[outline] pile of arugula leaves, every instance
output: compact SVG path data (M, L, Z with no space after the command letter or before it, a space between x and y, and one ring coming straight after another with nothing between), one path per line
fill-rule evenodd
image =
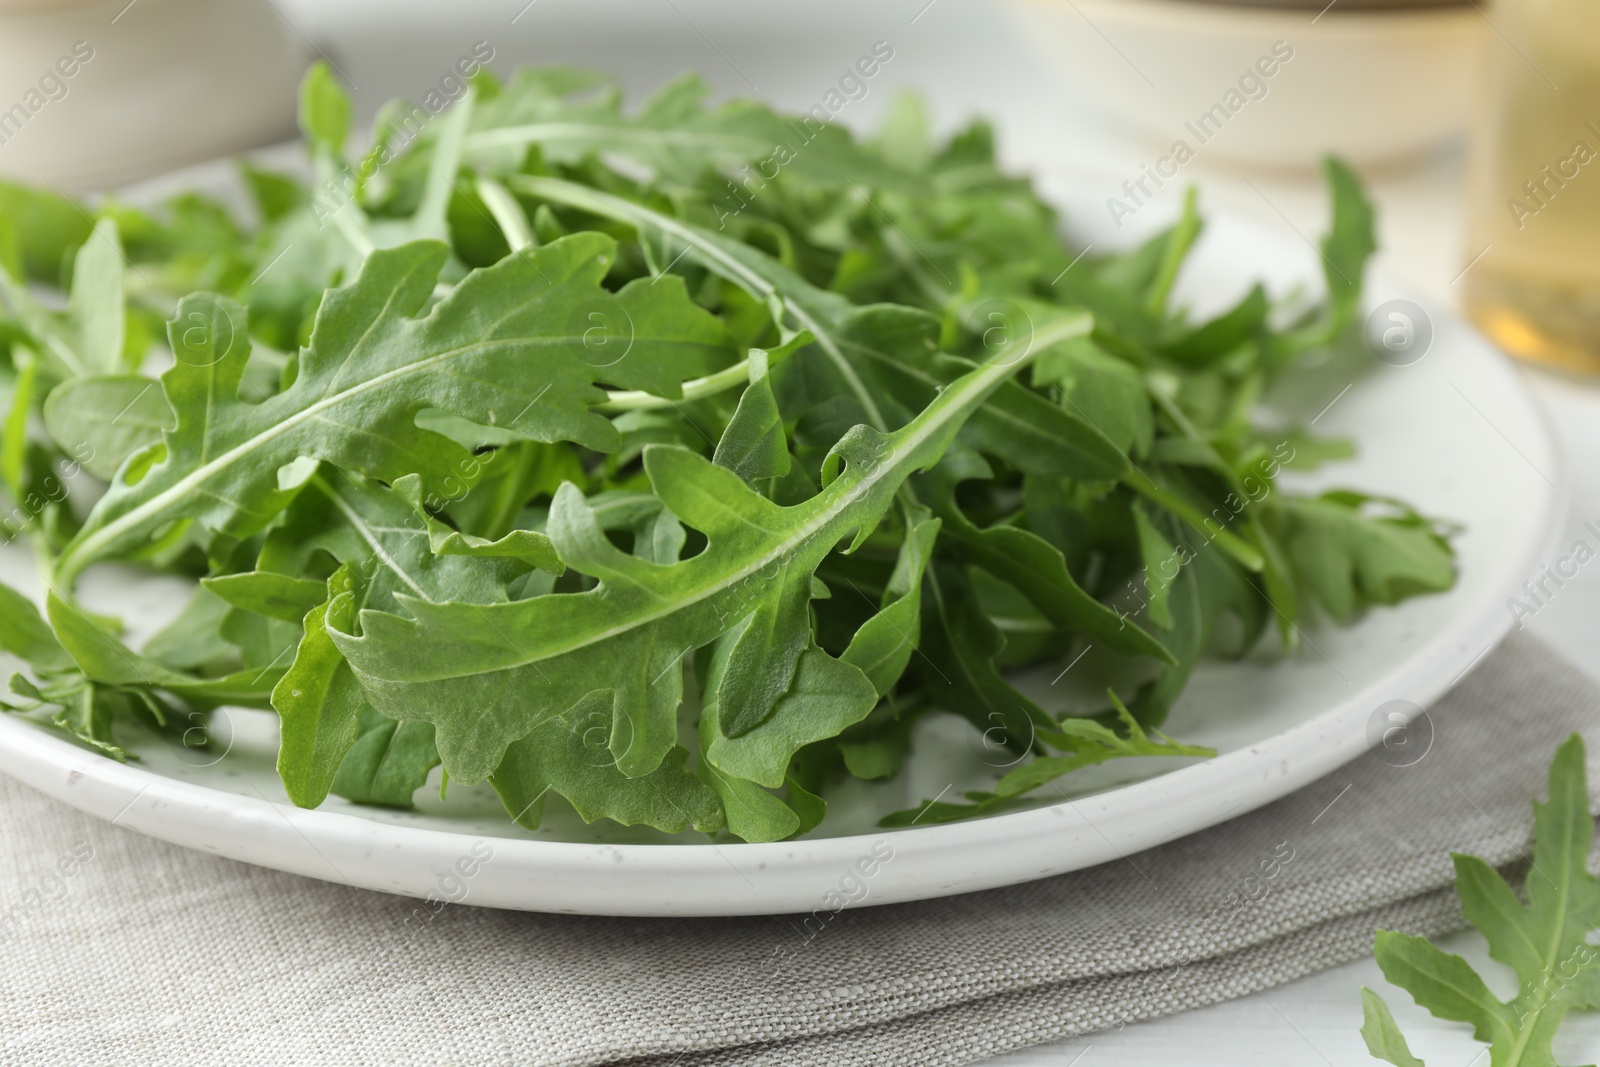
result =
M281 720L280 774L294 803L315 807L331 792L358 802L405 806L441 762L448 780L491 783L517 822L533 828L553 795L587 818L772 841L814 828L836 780L897 775L920 717L962 715L1015 765L989 790L887 817L887 824L949 820L996 809L1074 769L1127 756L1206 756L1157 730L1203 654L1242 654L1273 628L1290 649L1310 610L1337 620L1454 582L1453 553L1439 527L1400 503L1347 492L1301 497L1273 486L1281 467L1325 448L1251 418L1269 384L1349 336L1372 243L1372 211L1351 171L1331 160L1325 302L1274 303L1258 285L1217 318L1194 322L1168 298L1201 226L1191 194L1176 225L1127 253L1079 257L1029 183L997 169L990 128L977 123L936 145L917 101L905 99L870 141L742 101L712 108L699 80L682 78L630 114L606 77L559 68L480 76L449 109L421 124L403 107L384 112L366 149L350 146L350 103L321 65L301 90L311 181L243 164L250 222L203 195L183 194L150 211L0 184L0 472L12 535L32 540L49 590L42 615L24 596L1 590L0 647L27 663L5 700L117 758L134 723L204 746L203 716L220 705L274 709ZM111 560L197 579L183 613L136 651L73 594L85 569ZM1006 681L1008 668L1075 657L1088 647L1144 670L1126 694L1083 716L1041 706Z

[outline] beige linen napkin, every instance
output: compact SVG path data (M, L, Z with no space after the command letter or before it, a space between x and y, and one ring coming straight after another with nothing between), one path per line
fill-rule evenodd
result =
M1447 849L1471 851L1510 871L1526 864L1532 807L1557 743L1577 728L1600 753L1600 688L1529 636L1510 639L1431 712L1435 737L1426 757L1406 767L1373 752L1286 799L1213 829L1116 862L1027 885L914 904L845 909L819 930L791 917L677 920L556 917L451 906L419 923L412 901L264 870L171 846L104 824L0 776L0 1062L144 1064L600 1064L635 1059L654 1065L956 1065L1027 1046L1248 994L1369 952L1375 927L1435 935L1461 927Z

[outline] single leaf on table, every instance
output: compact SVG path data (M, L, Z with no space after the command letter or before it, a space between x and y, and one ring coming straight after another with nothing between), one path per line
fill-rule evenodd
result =
M375 707L392 717L431 720L448 773L465 784L481 780L497 765L508 744L573 707L574 697L606 683L615 695L611 748L623 773L636 777L654 770L676 739L683 657L739 627L721 692L724 732L734 738L760 724L790 685L800 654L810 642L809 604L816 566L845 538L870 534L910 473L936 463L968 415L1026 360L1012 367L982 367L954 383L904 428L889 435L859 426L839 442L824 465L825 488L805 502L784 508L762 497L731 472L683 449L657 446L645 450L644 465L656 495L682 522L706 535L708 548L688 560L663 566L628 556L608 541L580 491L566 486L556 495L547 529L567 567L600 580L595 590L482 606L431 604L407 596L400 601L411 618L371 611L362 614L362 635L333 631Z
M1391 1012L1383 1000L1369 989L1362 988L1363 1017L1362 1036L1369 1052L1372 1056L1399 1067L1425 1067L1424 1063L1413 1055Z
M416 473L428 492L456 483L473 458L466 448L415 427L417 414L430 407L539 441L571 440L601 450L615 447L619 436L609 421L588 409L606 397L595 380L675 394L678 382L732 361L733 350L719 322L690 303L679 278L655 288L636 282L613 296L599 285L615 252L609 237L587 232L474 272L426 315L418 317L434 286L446 249L428 241L373 253L352 286L326 294L293 385L262 404L247 403L237 393L248 350L243 310L223 299L204 295L186 298L171 329L177 359L162 381L179 421L138 481L116 481L57 560L58 576L67 583L93 560L140 545L161 527L186 518L238 537L260 530L287 505L299 487L280 487L280 469L307 458L324 459L353 472L389 482ZM631 334L631 346L600 368L585 340L596 317Z
M1470 1024L1496 1067L1555 1066L1551 1043L1565 1015L1572 1010L1600 1010L1600 952L1591 939L1600 925L1600 878L1587 869L1595 829L1585 771L1585 746L1576 733L1560 746L1550 767L1548 800L1534 803L1534 849L1523 902L1500 874L1479 858L1454 854L1457 893L1468 921L1486 938L1491 957L1515 971L1519 980L1518 994L1502 1002L1463 958L1442 951L1423 938L1381 930L1376 935L1375 954L1386 979L1408 991L1419 1005L1438 1018ZM1385 1047L1410 1054L1380 999L1366 990L1369 1045L1380 1035Z

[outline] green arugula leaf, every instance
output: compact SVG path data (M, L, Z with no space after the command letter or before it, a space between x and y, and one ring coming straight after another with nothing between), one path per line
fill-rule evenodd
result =
M357 803L406 808L411 807L413 794L425 784L429 773L439 762L431 726L421 722L399 722L382 716L368 706L362 705L358 722L358 736L339 765L331 786L331 792Z
M627 825L646 825L672 834L691 828L710 834L723 827L724 819L718 797L685 768L686 751L674 746L651 773L637 776L623 775L607 747L612 711L605 694L592 694L561 716L547 721L507 748L506 756L489 779L514 821L529 829L536 829L541 821L546 793L554 792L566 799L587 822L604 817Z
M349 99L327 62L320 60L311 65L303 79L300 89L299 124L307 140L314 146L323 146L336 155L343 153L351 122L351 107Z
M1472 1024L1474 1037L1486 1044L1494 1067L1555 1066L1550 1043L1567 1011L1600 1009L1600 952L1589 939L1600 926L1600 878L1586 869L1595 828L1590 813L1583 740L1575 734L1560 746L1550 767L1548 800L1536 803L1532 867L1525 880L1525 904L1498 872L1476 857L1454 854L1457 892L1468 921L1486 937L1492 958L1516 971L1520 990L1510 1001L1500 1001L1463 958L1442 952L1424 938L1379 930L1374 949L1385 978L1404 989L1437 1018ZM1403 1066L1416 1063L1380 997L1363 989L1366 1020L1362 1033L1374 1055Z
M84 456L82 466L94 476L109 483L125 460L159 442L164 432L175 428L175 419L160 383L140 376L118 374L74 378L56 386L45 400L43 411L44 423L53 441L65 453Z
M1107 694L1125 736L1091 720L1067 718L1030 736L1051 747L1071 753L1066 756L1039 756L1008 771L992 791L967 791L967 805L935 800L885 817L879 825L893 827L950 822L1014 807L1022 796L1071 772L1118 758L1161 756L1208 758L1217 755L1214 749L1177 743L1159 731L1147 732L1114 693Z
M71 249L87 242L95 222L78 204L53 189L38 189L0 180L0 229L9 230L14 237L17 255L25 277L40 281L53 281L58 277L64 255ZM0 267L0 273L8 273L6 268Z
M1348 621L1370 604L1394 604L1411 595L1448 589L1455 581L1454 553L1435 523L1399 502L1345 491L1333 491L1312 499L1282 497L1268 503L1263 513L1263 524L1284 548L1297 583L1337 621ZM1372 504L1393 513L1371 517Z
M784 476L790 469L790 458L780 412L769 379L766 353L754 349L749 358L748 382L736 409L716 447L713 462L729 468L748 481Z
M124 255L115 220L102 217L77 251L66 311L52 311L6 271L0 268L0 297L33 340L35 349L46 362L46 376L52 383L96 373L113 373L123 370L125 319L123 273Z
M426 317L414 318L432 291L446 249L425 241L372 254L353 286L327 295L293 386L263 404L246 403L236 393L248 350L241 308L221 298L188 297L172 327L172 346L180 357L162 381L178 421L137 481L126 476L114 483L57 561L59 578L67 583L96 558L136 546L162 527L184 518L238 537L258 531L292 499L299 486L283 484L282 470L315 457L383 481L417 473L428 490L442 487L472 460L461 446L415 427L417 413L433 407L534 440L571 440L599 449L615 448L619 438L610 423L587 409L606 395L592 383L602 375L615 384L675 395L680 381L710 370L733 355L720 324L688 303L681 283L631 285L614 297L598 286L614 255L612 243L600 234L582 234L473 273ZM631 346L602 370L584 342L593 316L631 324Z
M666 181L692 187L709 166L733 176L740 165L755 164L760 173L748 171L740 178L747 197L781 174L828 186L870 185L911 190L920 188L915 176L860 148L844 129L812 117L787 118L756 102L736 99L712 111L704 106L710 87L693 73L671 82L630 117L621 112L619 95L612 91L575 103L568 98L576 88L592 89L594 82L574 79L554 82L543 72L530 72L531 76L515 78L484 107L466 143L468 159L492 166L497 161L513 169L529 146L538 145L547 161L576 163L592 152L609 152L651 169ZM745 200L730 184L722 211L737 214Z
M1387 1006L1379 996L1364 987L1361 993L1363 1006L1363 1024L1361 1032L1369 1052L1374 1056L1398 1067L1425 1067L1424 1063L1412 1054L1405 1039Z
M292 508L286 524L270 533L253 573L208 581L207 587L239 606L260 607L264 614L298 620L296 600L311 594L313 606L303 613L303 633L292 662L271 696L282 723L278 769L293 802L314 808L337 783L336 775L347 758L356 758L366 772L351 771L352 798L400 806L396 782L415 778L415 754L424 748L418 729L383 735L376 725L360 729L366 699L327 630L331 624L354 629L361 608L394 609L398 595L468 604L504 601L510 582L527 568L515 554L478 562L471 552L436 554L426 512L420 512L415 476L406 476L391 490L345 476L332 481L318 474ZM313 552L327 552L341 564L323 592L304 589L308 583L287 576L304 571ZM554 558L543 535L518 530L542 545L526 551L546 562ZM379 755L390 769L379 794L371 783ZM427 728L429 762L419 770L423 777L436 762ZM370 733L364 755L352 756L353 746ZM409 776L393 768L410 756Z

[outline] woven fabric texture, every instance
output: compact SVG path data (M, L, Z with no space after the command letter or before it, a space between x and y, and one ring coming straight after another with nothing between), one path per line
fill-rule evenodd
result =
M1435 935L1460 927L1448 850L1470 851L1511 872L1527 863L1533 800L1557 743L1577 729L1600 751L1600 687L1531 638L1513 637L1431 711L1434 739L1425 757L1405 767L1375 751L1283 800L1217 827L1099 867L1005 889L897 906L846 908L821 927L785 916L726 919L599 919L446 907L424 923L404 923L415 903L194 853L99 822L0 775L0 1063L529 1064L571 1067L636 1060L655 1065L957 1065L1027 1046L1244 996L1368 952L1375 927Z

